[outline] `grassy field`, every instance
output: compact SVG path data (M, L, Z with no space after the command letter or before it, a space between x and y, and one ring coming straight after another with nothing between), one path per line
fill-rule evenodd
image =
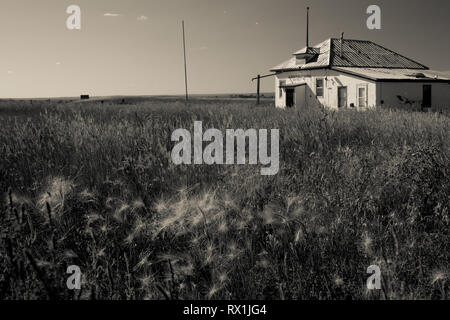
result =
M91 102L83 103L49 101L29 102L9 101L0 103L0 221L0 299L389 299L450 299L450 232L449 228L450 186L450 119L448 115L385 110L335 113L318 110L285 111L275 110L268 101L258 108L252 102L202 100L191 102L189 106L175 99L153 100L125 104ZM274 176L260 176L260 166L233 165L229 166L186 165L176 166L170 162L171 134L177 128L193 129L194 120L202 120L204 128L280 129L280 172ZM66 286L68 265L78 265L83 273L82 290L70 291ZM369 291L366 287L367 267L375 264L381 268L382 290Z

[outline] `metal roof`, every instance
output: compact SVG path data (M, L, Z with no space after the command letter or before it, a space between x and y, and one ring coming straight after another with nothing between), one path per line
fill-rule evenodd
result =
M420 69L425 71L428 67L384 47L369 41L342 39L342 51L341 48L341 39L337 39L331 38L313 47L308 48L306 47L294 53L293 57L270 70L278 72L331 67L351 67L374 68ZM296 56L312 52L316 52L315 58L302 65L296 65Z
M370 41L352 40L344 39L342 43L342 55L340 51L340 39L331 39L332 45L332 50L330 66L337 66L353 67L390 68L419 69L428 69L427 67L384 47Z
M294 55L305 54L320 54L320 46L319 44L318 48L310 47L306 47L294 53Z
M431 81L450 82L450 75L440 72L432 70L408 69L379 68L371 68L349 67L332 67L333 70L339 71L371 80L378 81L387 81L391 80L396 81L413 81L424 82Z
M331 39L329 39L319 44L313 48L308 48L306 47L296 52L292 58L291 58L277 66L271 69L271 71L289 71L307 69L321 68L329 66L330 50L330 45ZM317 56L311 61L306 64L300 66L296 64L296 57L295 55L299 55L307 53L312 52L318 52Z

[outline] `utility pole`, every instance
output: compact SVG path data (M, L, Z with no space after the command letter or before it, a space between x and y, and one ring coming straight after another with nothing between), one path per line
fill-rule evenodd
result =
M257 80L257 105L261 104L260 103L260 83L262 78L270 77L275 75L275 73L271 74L269 74L261 76L259 73L257 76L258 77L252 78L252 81Z
M257 80L257 105L261 104L260 103L260 81L261 77L258 73Z
M306 38L306 46L308 50L309 44L309 9L311 8L307 7L307 23Z
M182 22L183 40L184 61L185 81L185 89L186 101L188 101L188 86L187 71L186 54L185 36L185 34L184 19Z

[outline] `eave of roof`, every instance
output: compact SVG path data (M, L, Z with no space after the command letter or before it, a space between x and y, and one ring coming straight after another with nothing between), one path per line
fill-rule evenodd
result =
M290 84L280 85L279 88L297 88L295 87L303 86L307 85L306 82L301 82L303 83Z
M270 71L278 73L290 72L297 71L307 71L311 70L328 69L332 69L327 66L323 67L319 66L315 67L305 68L295 68L277 69L271 69Z
M333 67L330 69L340 72L355 76L369 80L380 82L433 82L450 83L450 77L443 76L440 72L431 70L409 69L376 68L364 68L342 67ZM418 73L422 74L426 77L417 77L414 75Z
M278 74L286 72L316 70L332 70L367 80L377 82L422 82L445 83L450 83L450 76L438 71L432 70L410 69L377 68L337 67L318 67L316 68L306 69L292 68L277 72ZM422 73L426 76L423 78L414 76L415 73Z

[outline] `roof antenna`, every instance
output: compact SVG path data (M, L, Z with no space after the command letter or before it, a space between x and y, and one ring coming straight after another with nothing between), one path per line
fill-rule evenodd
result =
M186 103L189 99L188 94L188 83L187 72L186 53L186 47L185 36L185 32L184 19L182 22L183 44L184 58L185 83L185 95Z
M306 47L309 48L309 7L307 7L307 22L306 37Z

